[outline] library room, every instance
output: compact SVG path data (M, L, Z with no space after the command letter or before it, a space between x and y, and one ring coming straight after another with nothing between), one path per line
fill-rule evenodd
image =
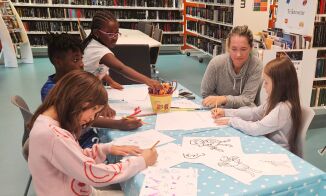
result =
M9 196L23 195L28 196L44 195L53 196L91 195L134 196L283 195L326 195L326 0L68 0L0 0L0 107L3 114L0 119L0 152L2 159L0 163L0 195Z

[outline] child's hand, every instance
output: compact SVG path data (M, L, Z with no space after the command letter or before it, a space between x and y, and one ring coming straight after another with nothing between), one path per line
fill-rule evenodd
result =
M218 118L220 119L216 119L215 122L217 125L228 125L229 123L229 119L227 118Z
M136 146L125 146L127 145L122 146L118 146L112 145L111 148L110 154L115 155L119 155L124 156L133 155L138 156L136 155L142 154L143 150Z
M141 154L145 160L146 164L146 166L150 166L155 164L158 156L157 152L155 148L151 149L147 149L143 150L143 152Z
M104 117L110 118L114 118L116 114L116 111L113 109L112 109L108 104L106 108L105 106L105 108L101 113L100 115Z
M146 84L153 89L162 89L162 86L160 82L156 80L150 79L149 80Z
M210 107L216 107L227 103L225 102L227 101L225 96L209 96L205 98L202 102L203 106Z
M121 130L125 130L126 131L136 129L142 126L142 122L141 119L138 119L134 117L129 117L127 118L122 118L120 121L119 129Z
M212 118L216 119L219 118L226 116L225 115L224 109L218 108L214 108L211 110Z
M109 86L110 86L114 89L121 90L125 88L120 84L112 80L110 84L109 82Z

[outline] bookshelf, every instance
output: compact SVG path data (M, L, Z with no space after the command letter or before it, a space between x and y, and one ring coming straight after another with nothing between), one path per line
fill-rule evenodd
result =
M145 21L149 22L163 30L163 37L162 42L163 46L163 50L167 48L174 47L180 48L183 44L183 7L182 0L168 0L162 1L140 0L110 0L106 1L100 0L16 0L14 4L20 16L27 31L33 50L43 48L46 44L45 35L47 31L56 32L67 32L79 36L77 21L79 19L84 29L89 29L92 18L96 11L105 9L111 11L116 17L120 24L120 28L136 29L138 21Z
M183 49L194 49L201 52L206 55L212 57L222 53L225 48L225 41L230 30L237 25L248 25L251 30L255 33L268 28L268 15L269 8L267 0L262 0L255 4L254 5L254 0L240 1L242 0L184 0L184 20L185 26L184 33L185 37ZM199 58L200 63L203 58ZM251 19L255 17L255 21ZM189 51L186 55L190 55Z
M326 43L325 39L326 35L326 0L318 0L316 7L317 7L313 30L313 35L312 44L313 48L317 50L316 63L314 69L315 71L312 84L310 106L315 110L316 114L326 114L326 56Z
M19 16L10 0L0 1L0 37L2 48L0 55L0 63L5 65L5 67L18 67L18 63L33 63L33 58L31 49L27 35Z

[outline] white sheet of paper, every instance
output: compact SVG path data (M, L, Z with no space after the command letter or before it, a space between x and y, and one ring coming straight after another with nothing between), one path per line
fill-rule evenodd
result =
M173 112L161 114L158 114L157 117L155 126L155 130L186 130L203 128L214 127L219 128L217 127L222 127L215 124L213 119L212 119L210 111L181 111L179 112Z
M147 172L140 192L140 196L180 196L197 196L197 179L198 173L196 169L188 169L176 168L160 169L154 168L156 169L151 169Z
M196 109L201 108L201 105L197 104L194 102L190 100L184 99L180 99L176 100L173 100L171 104L171 107L187 108L189 108Z
M255 165L249 164L252 163L243 157L247 155L231 154L216 153L214 156L207 156L205 161L204 164L229 176L245 184L249 184L254 180L258 178L263 175L263 172Z
M145 100L138 101L136 100L131 100L119 102L109 102L110 107L114 109L117 113L127 114L131 114L133 113L135 108L140 106L141 112L140 114L153 113L149 97L148 95Z
M148 95L148 87L146 86L142 86L132 87L124 86L126 87L122 90L113 89L111 88L107 89L109 100L126 100L124 101L133 100L145 100Z
M145 171L151 168L169 168L173 166L177 165L183 162L184 162L184 160L182 154L181 146L174 143L169 143L167 144L156 148L158 155L158 157L156 163L152 166L151 166L147 169L143 171Z
M247 155L243 158L247 160L247 162L253 162L250 164L254 165L257 169L262 171L263 175L294 175L298 174L298 172L294 167L291 161L287 155L285 154L245 154Z
M182 148L182 152L185 153L197 153L197 155L205 154L214 156L214 155L219 153L230 154L238 154L242 155L243 153L240 138L238 137L183 137ZM193 158L189 157L190 159L194 159L193 155L192 157ZM200 157L204 157L202 156L197 156Z
M132 145L137 146L142 149L144 149L151 148L158 140L160 141L158 145L157 146L174 141L175 139L171 137L161 133L152 129L150 130L144 131L122 137L115 140L113 142L114 145Z

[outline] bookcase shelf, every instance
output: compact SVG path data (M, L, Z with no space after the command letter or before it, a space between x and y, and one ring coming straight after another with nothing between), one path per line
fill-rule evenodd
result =
M128 0L106 1L94 0L90 1L86 0L77 0L73 1L63 0L41 0L37 1L33 0L17 0L14 4L17 10L20 15L26 29L32 45L39 49L42 46L46 44L45 39L46 32L65 32L77 35L78 28L77 24L79 20L85 29L89 29L92 18L96 11L105 9L111 11L116 17L120 24L120 28L129 28L133 29L137 28L137 23L141 21L151 22L156 26L163 30L163 47L170 44L174 46L183 44L183 34L184 30L183 25L183 7L182 0L168 0L162 1L140 0Z
M31 49L28 37L25 30L20 18L16 10L11 1L0 1L0 37L2 48L0 55L0 63L5 65L5 67L18 67L18 63L33 63L33 58Z
M203 54L213 57L225 51L225 42L228 34L233 27L239 25L248 25L251 30L255 33L267 29L268 23L268 7L264 7L264 9L257 10L253 10L251 5L255 5L258 3L253 0L247 0L245 4L251 6L243 6L240 0L184 0L184 22L185 26L184 33L185 37L184 40L184 49L194 49L205 52ZM203 60L200 57L200 62ZM252 20L254 17L256 21Z
M326 22L324 18L326 17L325 8L326 4L325 0L318 0L317 3L316 15L314 23L313 39L313 48L317 50L316 62L313 68L314 69L315 77L313 80L311 94L311 99L310 106L315 110L316 114L326 114L326 106L325 108L326 102L326 45L325 38L326 26Z

